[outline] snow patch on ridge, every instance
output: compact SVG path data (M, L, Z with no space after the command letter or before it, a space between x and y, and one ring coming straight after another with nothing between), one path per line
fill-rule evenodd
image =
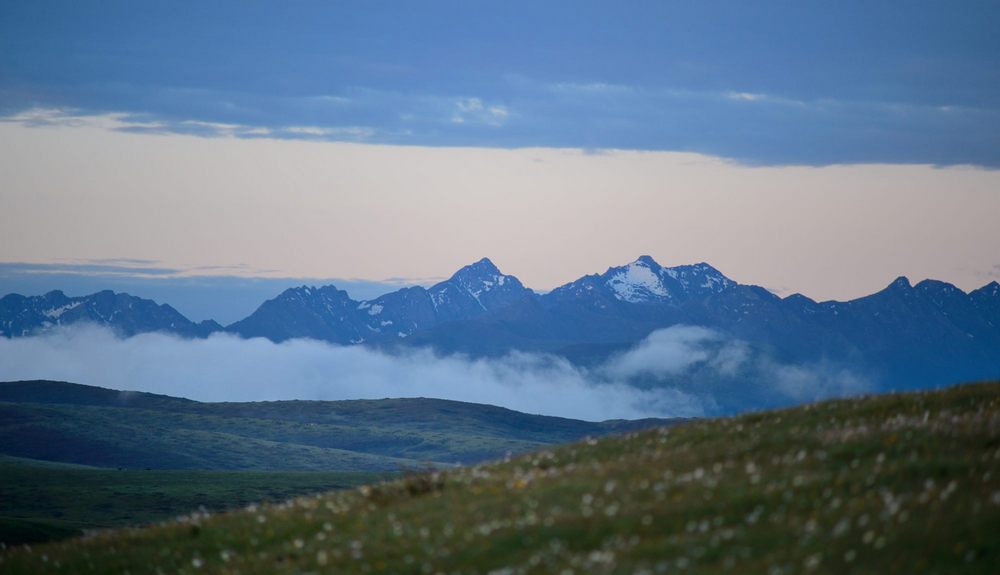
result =
M666 268L664 271L679 282L683 286L685 290L690 291L695 285L699 288L708 290L717 293L722 291L736 284L735 283L707 264L702 263L689 266L680 266L676 268Z
M670 298L671 294L663 285L659 277L647 264L638 261L630 263L623 271L617 273L608 280L608 284L614 292L617 299L632 303L648 301L657 297L662 298Z
M57 319L66 312L79 306L82 302L78 301L66 305L50 309L43 312L45 316L50 318Z

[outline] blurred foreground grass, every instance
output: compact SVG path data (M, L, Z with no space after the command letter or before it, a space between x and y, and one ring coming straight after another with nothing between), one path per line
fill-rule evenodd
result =
M353 487L391 477L390 473L360 472L338 472L143 470L115 470L0 456L0 545L36 543L79 535L85 531L138 525L175 518L201 508L215 512L242 507L260 501L284 501L297 496Z
M196 515L181 521L140 529L115 531L34 548L13 549L0 556L3 573L173 573L625 573L997 573L1000 550L1000 383L963 385L940 391L837 400L786 410L705 421L562 446L494 464L462 468L214 516Z

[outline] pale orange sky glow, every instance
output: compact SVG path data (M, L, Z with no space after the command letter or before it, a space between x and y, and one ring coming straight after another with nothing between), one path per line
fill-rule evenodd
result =
M31 127L15 122L0 123L0 262L50 262L71 259L142 258L184 268L246 265L244 274L378 279L440 277L485 255L532 288L547 289L648 253L664 265L707 261L738 282L759 284L783 294L798 291L817 299L843 299L875 292L900 274L918 280L932 276L971 290L1000 276L1000 171L966 167L940 168L922 165L853 165L822 167L748 167L708 156L687 153L611 151L596 154L573 149L439 148L122 133L114 117L94 117L69 125Z

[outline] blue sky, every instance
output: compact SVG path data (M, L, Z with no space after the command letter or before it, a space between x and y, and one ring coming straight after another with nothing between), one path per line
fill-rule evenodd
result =
M1000 166L1000 8L995 2L529 2L238 2L5 2L0 9L0 114L13 115L35 108L57 108L81 114L124 113L137 123L127 130L336 140L430 146L617 148L700 152L754 164L919 163Z

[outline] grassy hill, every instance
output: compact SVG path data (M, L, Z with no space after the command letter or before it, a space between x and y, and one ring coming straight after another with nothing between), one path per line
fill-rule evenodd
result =
M379 480L389 474L362 472L287 472L170 470L166 471L113 470L0 456L0 544L34 543L77 535L90 530L140 525L174 518L200 508L215 512L237 508L263 501L283 501L296 496L347 488Z
M396 399L344 401L286 401L243 403L204 403L148 393L124 392L63 382L31 381L0 383L0 454L27 458L108 467L164 469L384 471L477 462L592 436L668 422L663 420L591 422L525 414L493 406L432 399Z
M454 469L217 516L200 516L139 530L115 531L30 549L14 549L0 556L4 573L150 573L158 571L184 573L729 573L845 573L928 572L995 573L1000 561L1000 383L961 386L941 391L824 402L794 409L697 422L544 449L505 462Z

